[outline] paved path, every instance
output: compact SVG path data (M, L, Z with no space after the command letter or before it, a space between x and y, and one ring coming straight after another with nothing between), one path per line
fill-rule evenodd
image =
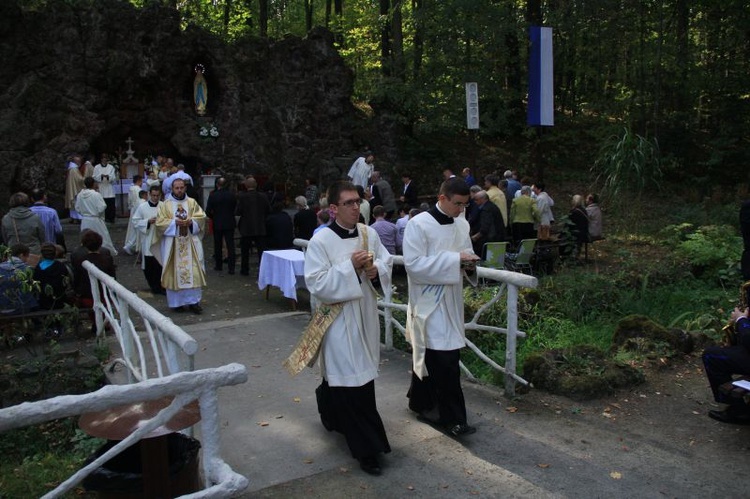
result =
M574 409L546 405L538 399L508 401L498 389L464 382L470 421L479 431L459 442L416 421L405 405L411 359L400 351L382 352L381 375L376 382L377 399L393 451L383 458L384 472L379 478L364 474L350 456L343 437L325 430L318 419L314 391L319 382L316 370L308 369L292 380L280 365L291 350L309 317L306 313L285 313L189 326L185 329L202 344L196 360L197 369L233 362L245 363L249 372L248 384L221 390L222 454L232 467L249 478L250 486L241 497L303 497L307 498L352 497L654 497L747 497L746 483L732 459L748 459L749 429L723 426L712 425L704 418L713 438L729 441L741 436L747 441L726 453L727 460L704 460L708 442L691 442L676 435L672 443L618 425L593 408ZM716 477L729 479L715 484Z

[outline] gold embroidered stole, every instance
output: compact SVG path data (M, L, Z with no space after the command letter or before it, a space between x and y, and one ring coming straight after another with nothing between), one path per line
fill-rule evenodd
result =
M315 310L298 343L288 358L283 361L282 365L291 376L296 376L307 366L312 368L317 360L323 340L328 329L343 310L344 302L330 304L323 304ZM367 228L362 224L358 224L359 233L365 250L369 250Z

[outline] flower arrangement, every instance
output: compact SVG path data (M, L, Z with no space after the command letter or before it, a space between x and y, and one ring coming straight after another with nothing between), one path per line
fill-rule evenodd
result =
M209 124L200 126L199 131L199 136L206 138L216 138L219 136L219 132L218 128L215 124L211 123Z

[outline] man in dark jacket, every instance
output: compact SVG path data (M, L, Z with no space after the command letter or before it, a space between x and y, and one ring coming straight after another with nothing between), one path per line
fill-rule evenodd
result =
M31 255L40 255L41 248L41 244L45 239L45 233L43 225L39 217L32 211L28 208L29 204L29 199L28 195L22 192L17 192L10 197L9 204L9 211L2 219L2 236L3 240L8 248L17 244L28 245Z
M284 210L284 203L278 199L273 205L271 214L266 219L266 249L273 250L294 248L293 242L294 236L294 230L292 218Z
M727 404L726 409L722 411L716 410L709 410L709 418L725 423L750 425L750 406L740 397L733 397L720 391L721 385L731 382L734 375L750 375L750 309L746 308L742 310L735 308L731 315L731 320L734 324L735 332L735 339L734 344L727 346L716 346L706 348L702 357L707 377L716 402Z
M385 218L387 220L391 220L397 209L396 200L392 189L389 183L381 177L380 171L373 171L371 178L372 182L371 191L372 197L369 204L373 207L380 205L384 207L386 213Z
M744 249L742 254L741 263L741 271L745 280L750 280L750 199L743 202L740 211L740 223ZM750 304L750 297L748 297L748 301Z
M209 194L206 207L206 214L213 222L214 254L215 265L214 270L222 271L223 258L222 243L226 244L228 263L228 274L234 275L236 259L234 241L236 200L235 195L228 189L227 182L223 176L216 180L216 190Z
M471 238L474 252L484 258L483 249L484 244L488 242L499 242L505 240L505 229L501 212L495 204L489 201L489 197L486 191L478 191L473 198L476 204L477 210L476 217L472 217Z
M294 237L303 239L310 240L317 225L317 217L314 211L308 208L306 196L298 196L295 200L298 210L293 219L294 225Z
M255 243L260 257L265 247L266 225L266 219L270 211L270 205L266 196L257 191L257 181L252 178L247 178L244 183L246 191L240 193L237 200L236 213L240 218L238 224L241 237L241 268L240 273L245 276L249 275L249 256L251 245Z

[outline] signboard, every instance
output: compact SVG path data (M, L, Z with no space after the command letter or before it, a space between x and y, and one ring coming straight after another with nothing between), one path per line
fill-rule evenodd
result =
M469 82L465 84L466 92L467 127L469 129L479 129L479 116L478 93L478 86L476 82Z

